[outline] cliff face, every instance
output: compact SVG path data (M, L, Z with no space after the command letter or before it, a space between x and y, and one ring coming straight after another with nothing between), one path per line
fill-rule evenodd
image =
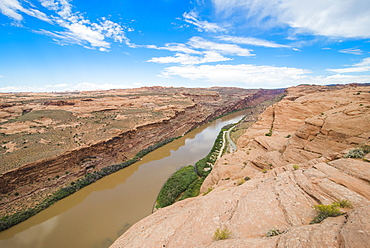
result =
M29 105L16 102L4 103L2 108L3 116L8 115L11 121L3 122L0 129L3 133L4 142L8 145L13 143L17 146L17 139L27 140L27 146L19 150L6 149L2 156L0 180L0 214L4 215L10 213L21 210L39 202L44 197L62 186L68 185L89 172L98 171L106 166L122 162L135 156L139 151L168 138L177 137L219 115L242 108L254 106L263 101L271 98L283 91L228 89L185 89L159 88L155 87L119 92L102 92L90 95L75 96L61 100L40 99L39 95L34 99L26 98ZM48 146L42 142L53 135L59 135L57 150L54 156L50 156L49 150L53 150L52 143ZM22 165L19 155L25 156L28 162ZM37 160L39 153L44 154L45 158ZM79 143L69 144L77 138ZM39 139L35 142L31 143L34 137ZM116 128L124 124L124 128ZM91 135L93 140L87 140ZM105 95L96 97L100 94Z
M171 206L161 209L134 225L114 243L112 247L341 247L370 247L370 157L368 153L364 159L344 158L348 151L360 146L368 149L370 134L370 87L345 86L341 87L298 86L288 89L288 95L281 101L268 108L238 141L238 150L223 156L217 162L202 186L202 191L210 193L181 201ZM354 208L341 207L342 215L327 218L320 223L310 224L317 214L312 206L320 204L328 205L340 200L349 200ZM229 239L214 241L214 233L218 228L227 229L231 234ZM270 233L279 234L275 236Z

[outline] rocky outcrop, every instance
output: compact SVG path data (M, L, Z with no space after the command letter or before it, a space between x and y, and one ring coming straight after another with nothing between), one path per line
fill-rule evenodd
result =
M202 186L203 195L185 200L157 211L133 226L114 243L111 247L297 247L370 247L370 163L366 160L342 157L350 150L357 147L369 145L370 129L370 92L368 87L347 86L341 87L301 86L290 88L286 98L266 110L238 141L238 151L220 157ZM341 208L343 215L327 218L319 224L309 224L317 214L313 206L319 204L327 205L340 200L349 200L354 208ZM216 241L213 235L218 228L228 230L231 234L228 239Z

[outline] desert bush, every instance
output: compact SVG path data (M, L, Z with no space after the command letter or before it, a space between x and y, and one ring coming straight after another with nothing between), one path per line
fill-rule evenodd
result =
M271 229L266 233L266 237L270 237L280 235L282 232L277 229Z
M343 214L340 210L340 204L339 204L334 203L330 205L315 205L314 208L316 211L318 215L309 223L312 224L319 223L321 222L325 219L329 217L335 217L339 216Z
M370 153L370 145L361 145L360 147L363 151L366 155L367 154Z
M239 178L241 179L238 179L237 184L239 186L245 183L247 181L243 178Z
M215 232L214 233L214 240L221 240L228 239L231 235L231 231L226 228L223 229L217 228Z
M294 164L293 167L294 170L298 170L299 168L300 167L296 164Z
M211 188L208 188L207 192L203 193L203 196L207 195L209 193L213 190L212 186Z
M268 133L265 134L265 136L272 136L272 132L273 132L271 128Z
M352 208L352 203L350 201L346 200L340 200L338 201L333 203L333 204L337 204L340 208Z
M347 158L363 158L365 154L364 152L361 148L357 148L355 149L354 149L348 152L344 157Z

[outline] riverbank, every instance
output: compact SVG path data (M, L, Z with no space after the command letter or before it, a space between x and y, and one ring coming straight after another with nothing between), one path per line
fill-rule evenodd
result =
M107 175L112 168L117 167L112 165L125 163L124 166L133 162L132 158L141 151L164 140L179 136L219 115L252 105L271 97L276 93L272 91L254 91L243 90L239 93L232 89L220 89L216 89L203 91L198 89L193 90L180 89L181 97L177 96L175 100L168 101L173 105L157 108L165 116L153 121L139 114L140 120L130 129L122 133L116 134L110 139L69 151L51 159L43 159L0 174L0 213L3 218L14 214L29 217L33 211L29 209L44 209L49 203L73 193L78 185L81 186L102 177L98 174ZM11 128L19 121L30 125L34 122L38 130L37 122L48 120L50 125L55 125L62 133L72 129L67 119L61 119L60 111L67 113L71 110L76 111L80 108L85 109L86 102L91 106L88 111L95 111L97 107L99 111L91 124L91 115L81 115L80 119L89 120L89 125L106 125L102 131L107 130L108 125L116 125L112 120L112 107L108 109L104 106L97 105L98 95L86 99L82 96L75 95L57 102L48 101L39 108L52 108L57 110L48 111L28 109L23 116L4 124L6 128ZM131 108L131 104L144 104L153 117L158 118L153 111L156 103L149 104L143 103L143 99L159 100L164 93L170 96L174 89L158 88L153 89L149 88L141 91L139 96L135 93L123 100L129 103L126 107ZM10 141L2 141L8 144L12 140L16 141L15 136L23 137L14 129L8 129L15 134L7 133L1 137ZM0 154L3 158L10 159L13 154L21 152L20 150L8 151L4 154ZM1 111L18 107L18 103L14 102L7 105L2 105ZM117 112L116 121L126 120L122 112ZM31 137L39 135L30 133L26 141L31 143ZM232 99L227 96L230 94L239 94ZM29 143L25 151L30 149L34 146ZM45 137L38 143L43 144ZM32 104L32 98L26 101ZM121 111L115 104L116 111ZM71 117L72 122L77 118ZM45 132L44 131L40 129L36 132ZM101 135L99 130L96 136ZM113 98L109 95L111 103ZM52 116L46 116L50 112ZM57 192L61 190L61 195Z
M153 212L160 208L166 207L173 204L178 201L184 200L188 198L199 196L202 184L208 175L211 173L213 166L221 156L227 153L231 153L237 150L236 144L233 141L230 136L230 132L232 132L239 127L241 123L250 125L254 122L251 120L257 120L257 115L261 113L267 107L281 100L283 96L279 95L272 99L261 103L258 108L249 108L250 114L244 117L236 123L229 124L221 128L219 133L216 138L212 148L206 157L202 158L193 165L190 165L182 168L171 176L166 182L159 193L153 208ZM223 115L213 120L215 120L228 114ZM248 118L248 122L244 120ZM208 189L212 191L212 188ZM234 113L238 111L233 111Z
M107 247L133 224L152 213L154 203L162 186L169 177L183 166L194 164L209 153L220 130L225 125L236 122L251 110L246 110L231 114L206 124L167 144L149 153L140 160L132 165L103 178L90 185L59 201L35 216L7 230L0 232L0 247L22 247L26 246L30 248L47 247L61 248L70 247L88 248L93 247ZM75 240L76 235L80 238Z
M93 156L94 152L99 146L94 146L85 151L84 154L88 151L92 152L87 157L78 155L82 159L77 159L77 163L82 160L87 165L77 167L84 169L77 172L72 168L61 167L65 170L60 172L50 181L51 174L47 174L48 180L42 181L42 185L34 184L30 185L26 183L22 186L22 180L26 175L18 177L17 171L11 172L15 175L9 174L2 175L0 184L6 185L8 190L9 188L18 191L13 195L7 191L7 197L3 196L0 204L3 216L0 219L0 230L4 230L23 221L40 212L56 202L74 193L84 187L106 176L130 165L136 162L144 155L160 146L174 140L169 136L180 133L178 132L186 133L196 125L203 123L208 120L214 119L215 114L230 110L235 111L235 108L244 108L251 104L255 104L267 98L275 96L273 95L253 95L253 97L245 97L240 101L235 102L232 106L224 107L215 111L208 116L204 116L199 119L199 123L193 121L191 112L199 110L199 106L187 108L183 111L177 113L168 120L157 123L148 124L142 127L138 127L133 131L129 131L122 135L116 137L112 140L108 142L104 142L104 146L108 149L104 156L108 156L113 149L117 156L117 150L125 146L131 148L130 153L125 154L126 161L117 164L105 166L96 164L96 161L101 161L102 157L97 156ZM37 164L33 165L27 170L23 170L34 174L45 175L46 171L38 172L45 164L49 170L54 167L44 161L41 166ZM149 146L143 149L130 159L127 159L132 152L139 147L143 147L145 143ZM68 156L68 159L65 158L60 160L64 165L70 159L76 156ZM38 198L29 199L39 192ZM184 118L187 117L187 122L191 120L191 123L186 124ZM155 136L151 135L150 133L162 134ZM152 146L152 141L158 142ZM4 193L7 188L1 188ZM31 191L30 186L36 188ZM22 187L27 188L27 190L22 190ZM128 144L126 140L132 140ZM11 204L15 200L17 204ZM31 195L27 192L33 192ZM142 144L137 143L139 140ZM11 179L13 176L16 180ZM147 137L151 137L148 141ZM82 173L83 176L78 176ZM62 186L57 187L58 184Z

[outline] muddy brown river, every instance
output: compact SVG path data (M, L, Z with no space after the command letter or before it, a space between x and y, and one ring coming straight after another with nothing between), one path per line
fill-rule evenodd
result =
M9 248L25 247L30 248L77 248L108 247L132 225L141 219L151 214L158 193L165 182L175 171L184 166L194 163L208 154L220 130L224 125L237 122L244 116L245 112L239 111L197 128L183 137L168 144L148 154L140 161L132 165L106 177L84 188L70 196L60 201L33 217L11 228L0 233L0 247Z

